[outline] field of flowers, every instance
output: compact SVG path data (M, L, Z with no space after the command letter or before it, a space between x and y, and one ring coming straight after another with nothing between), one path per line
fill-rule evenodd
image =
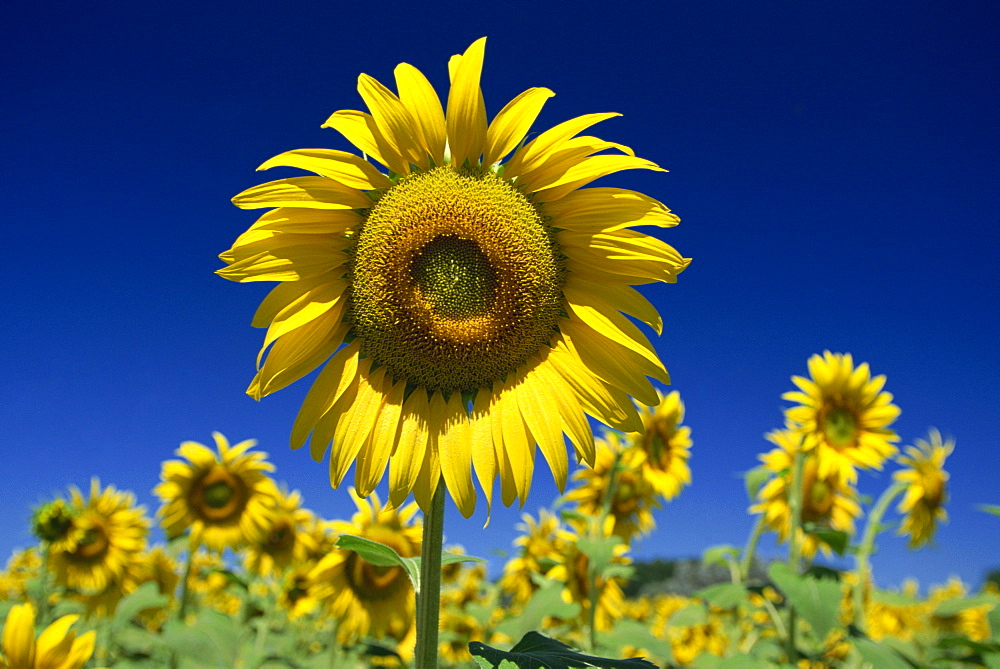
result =
M483 561L463 556L461 547L446 547L443 562L438 655L442 667L731 667L1000 667L1000 592L992 583L976 594L957 580L933 587L921 597L914 582L895 592L874 588L869 560L880 532L896 530L917 549L932 538L947 501L946 459L955 445L934 430L900 451L891 425L899 411L866 364L855 366L851 356L827 353L809 360L810 378L795 377L784 427L766 435L774 446L746 476L751 535L745 547L718 546L705 549L703 564L720 566L729 577L688 594L650 588L625 596L633 570L629 542L655 531L652 511L683 492L692 475L687 461L693 444L679 393L666 394L656 409L639 408L644 432L608 432L598 439L595 466L577 470L567 493L537 517L526 516L501 578L490 581ZM177 458L163 463L155 493L163 502L152 520L130 493L97 481L37 507L30 521L38 545L12 555L0 577L0 620L5 620L0 667L59 667L335 667L410 666L415 640L415 560L421 553L421 515L414 501L396 508L373 495L365 499L350 490L358 510L351 519L323 519L304 508L300 495L275 482L273 467L252 440L232 445L216 432L214 449L195 442L182 443ZM867 502L855 490L859 473L893 468L891 483L878 499ZM753 557L758 538L768 531L789 545L788 560L764 565ZM813 561L834 553L853 557L855 569L835 572ZM168 543L151 546L147 537L154 521L164 529Z

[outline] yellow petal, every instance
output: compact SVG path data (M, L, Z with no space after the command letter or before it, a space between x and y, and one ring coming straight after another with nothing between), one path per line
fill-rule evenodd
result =
M371 157L397 174L403 174L406 166L401 157L392 149L390 144L380 133L373 117L369 114L354 110L340 110L330 116L322 127L331 127L339 132L366 155Z
M619 313L613 306L603 303L592 294L572 290L564 291L570 311L577 319L601 335L639 355L665 375L667 374L666 370L648 339L633 323Z
M248 395L258 400L289 385L310 373L318 367L338 349L349 329L349 324L341 322L343 309L339 309L324 314L307 324L277 341L268 353L266 360L246 391Z
M390 484L390 503L395 507L399 508L413 489L415 485L427 453L428 441L428 426L427 422L428 402L426 390L422 387L417 387L404 402L402 414L395 440L395 450L391 456L389 468Z
M541 382L548 390L548 394L556 406L562 421L563 429L574 444L579 459L593 466L596 452L594 440L592 431L572 386L546 359L538 364L535 371Z
M585 325L571 320L562 320L559 325L565 341L573 348L586 366L607 383L633 396L647 406L656 406L659 402L659 396L646 376L655 378L665 383L669 383L669 377L665 371L643 358L636 355L622 345L594 331Z
M624 145L607 141L591 136L579 136L565 141L555 150L533 168L524 172L518 176L518 182L528 192L539 191L552 185L556 182L564 178L567 172L594 154L609 149L616 149L629 156L634 157L634 150Z
M31 603L27 603L13 606L8 613L3 630L2 645L4 654L9 665L10 669L34 669L35 659L35 638L34 633L35 613Z
M599 122L620 115L616 113L601 113L581 116L561 123L543 132L517 152L506 164L504 175L509 178L523 174L536 168L547 159L552 151L559 148L563 142Z
M610 232L622 228L643 225L653 225L661 227L673 227L681 220L659 201L639 192L609 187L595 187L578 189L553 202L546 203L543 207L546 214L552 217L552 226L582 233Z
M472 463L471 428L460 392L453 392L446 405L440 393L436 393L431 401L431 424L435 425L435 416L439 416L441 420L437 441L437 450L442 474L451 497L465 518L470 517L475 510L476 494L472 479Z
M555 94L548 88L531 88L513 99L494 118L487 130L484 165L492 165L514 150L523 139L536 119L546 100Z
M641 294L630 286L618 283L596 283L571 272L566 281L564 292L568 300L589 303L606 312L616 309L638 319L653 328L659 336L662 332L662 320L656 308Z
M535 444L521 414L517 397L516 385L521 381L513 376L504 383L502 392L497 399L502 406L502 424L505 457L509 460L510 472L521 506L526 500L531 487L534 463Z
M438 167L443 164L447 132L444 112L439 97L425 76L416 68L403 62L394 71L400 100L409 112L414 121L414 128L417 132L423 147Z
M339 279L334 281L318 282L310 289L288 304L274 316L266 334L264 342L257 358L257 364L259 369L261 358L269 345L277 339L325 315L331 316L333 328L337 326L346 306L347 299L345 293L349 283L345 280Z
M390 387L385 390L385 399L369 438L358 455L355 476L355 484L359 496L366 497L372 492L381 480L387 466L394 444L395 437L399 427L406 383L402 380L391 386L391 379L387 378L384 383Z
M291 436L291 449L301 448L318 421L335 403L351 383L356 375L358 363L358 354L360 347L360 340L355 340L338 351L325 366L313 383L303 402L293 425ZM318 458L313 454L314 459L321 460L326 445Z
M455 68L448 97L446 118L448 141L453 164L460 167L466 160L476 164L485 147L487 128L486 113L480 83L486 38L483 37L473 43L462 56Z
M36 666L41 667L59 667L64 665L74 644L75 634L71 633L69 628L75 623L79 616L75 615L66 615L58 619L46 628L39 637L36 646Z
M564 492L568 471L568 462L565 444L560 425L556 418L559 414L558 405L551 395L551 388L546 388L534 371L537 365L523 377L522 383L516 388L517 405L524 421L548 463L555 482L560 492Z
M337 210L328 210L306 209L290 207L281 207L263 213L245 234L261 231L273 231L287 233L340 234L352 227L360 224L365 219L354 210L343 209Z
M374 166L358 156L346 152L327 149L300 149L282 153L270 159L256 169L264 170L277 166L293 167L307 170L336 181L351 188L366 190L391 187L392 182Z
M627 169L647 169L657 171L666 171L650 161L629 155L611 155L603 154L586 158L568 169L554 182L535 192L535 200L539 202L549 202L557 200L571 192L603 176Z
M486 498L487 508L487 525L490 517L492 500L493 484L497 474L498 465L493 440L492 429L489 412L489 408L492 398L492 390L483 388L477 394L474 400L470 420L472 459L477 478Z
M269 207L296 207L322 209L361 209L370 207L372 202L362 191L339 183L328 178L305 176L278 180L258 185L244 191L234 197L232 201L236 206L246 209Z
M384 366L370 372L370 358L359 363L359 381L357 395L348 407L344 407L342 417L338 420L331 445L330 462L331 484L337 488L356 457L362 445L369 435L381 410L385 397L382 390L382 383L385 372Z
M409 112L396 95L375 79L365 74L359 75L358 90L370 110L379 132L388 143L392 151L402 159L404 171L399 174L410 174L410 163L426 169L427 165L426 154L419 145L416 137L415 124Z

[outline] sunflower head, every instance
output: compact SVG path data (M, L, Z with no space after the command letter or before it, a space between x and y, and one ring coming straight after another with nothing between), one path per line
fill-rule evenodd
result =
M642 465L646 478L661 496L669 501L677 496L682 488L691 483L691 474L688 462L692 444L690 427L680 425L684 417L684 405L677 390L664 395L658 391L660 403L654 408L641 407L641 412L644 432L632 436L633 445L641 447L645 455Z
M649 406L659 399L648 377L667 382L669 377L647 338L626 315L634 316L659 331L663 323L654 308L630 286L657 281L673 282L690 261L662 241L630 229L640 225L671 227L680 220L656 199L622 188L587 188L596 179L625 169L663 170L627 147L580 133L617 113L588 114L567 121L524 141L552 90L529 88L488 120L480 83L485 49L485 37L449 61L450 88L445 105L422 72L404 62L395 69L396 92L364 73L357 88L369 111L340 110L323 124L339 132L365 156L327 149L292 150L266 161L260 168L293 167L313 173L258 185L234 197L242 208L271 208L220 257L228 265L217 273L233 281L281 281L261 304L252 325L268 329L248 394L260 399L323 366L303 404L290 435L293 449L309 443L312 456L319 461L330 451L330 483L337 488L355 461L355 490L367 497L388 472L391 503L399 508L411 493L425 511L441 478L463 515L472 515L476 504L475 476L490 505L497 477L504 504L526 501L538 446L562 490L569 471L565 432L581 461L593 464L594 442L587 415L630 433L644 429L630 396Z
M933 536L938 521L947 520L947 514L943 507L948 498L946 486L949 476L944 469L945 460L954 450L954 439L943 440L939 430L932 428L929 432L928 440L917 439L915 446L908 447L898 461L905 467L894 473L894 479L906 484L906 489L898 507L898 511L906 515L898 533L910 536L910 548L917 548L927 543Z
M886 380L884 376L872 377L867 362L855 367L851 354L836 354L826 351L823 356L813 355L808 362L811 378L791 377L800 390L785 393L782 398L799 404L786 410L786 417L790 427L800 433L804 450L820 450L820 475L824 477L831 471L836 471L855 482L856 478L855 468L880 469L887 458L895 454L898 436L887 427L898 417L900 410L892 401L892 395L882 390Z
M76 519L79 515L79 509L70 505L64 500L60 498L41 504L33 510L31 521L31 531L38 539L58 548L64 542L73 543L77 534Z
M312 513L302 507L301 495L296 490L290 493L280 491L268 516L263 533L248 545L245 555L245 564L248 571L265 577L274 574L278 574L293 564L305 562L317 549L317 541L309 530L315 521Z
M71 487L71 504L81 510L74 522L79 532L76 540L50 552L50 559L55 570L57 583L87 595L105 591L111 584L121 583L144 551L149 527L144 508L136 505L134 495L108 486L102 490L96 477L91 483L89 498L85 501L80 490Z
M385 567L371 564L354 551L336 549L319 561L309 574L309 591L325 608L332 617L341 620L337 633L341 643L349 643L367 635L377 639L388 635L399 639L409 628L413 621L415 603L413 590L408 577L401 567ZM358 511L349 522L336 520L332 524L336 531L371 540L392 547L401 557L414 557L420 554L422 526L411 522L417 510L415 503L401 509L382 506L377 494L373 494L367 501L351 490Z
M5 620L0 658L0 666L16 669L30 669L45 667L58 667L62 669L81 669L91 657L95 648L96 632L90 631L78 637L71 627L79 619L79 615L68 615L61 617L48 626L36 639L35 634L36 613L31 603L15 604L9 611Z
M257 539L263 533L278 493L276 485L266 472L273 471L273 465L267 462L265 452L248 452L256 443L253 439L231 446L222 434L215 432L213 436L217 446L217 453L198 442L183 442L176 453L184 459L163 462L161 481L154 490L163 503L158 513L168 537L179 536L190 529L192 541L220 551L227 547L235 548Z

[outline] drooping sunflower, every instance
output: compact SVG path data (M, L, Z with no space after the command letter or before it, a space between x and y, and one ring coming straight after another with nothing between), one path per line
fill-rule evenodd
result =
M102 593L110 586L122 582L127 572L136 564L145 548L149 527L144 508L136 505L135 497L131 492L119 491L110 485L102 490L97 478L91 480L89 497L85 502L82 492L73 486L70 490L71 505L78 510L74 522L80 533L79 538L49 552L49 558L59 584L86 595Z
M610 433L603 439L599 439L594 467L577 469L573 477L579 484L563 497L568 502L574 503L578 511L593 518L600 518L607 508L605 532L617 536L627 543L635 536L648 534L656 525L651 511L661 506L657 490L645 476L645 470L642 466L646 459L644 452L638 448L628 447L615 433Z
M946 443L938 430L932 428L929 432L929 440L916 439L916 445L905 448L906 455L900 457L898 461L906 467L894 473L893 478L908 485L897 511L906 515L898 533L909 535L911 548L917 548L927 543L932 538L938 522L948 520L944 507L947 497L946 485L949 475L944 469L945 460L954 450L954 440L949 438Z
M825 476L820 474L822 457L819 451L814 450L803 454L802 499L802 521L816 527L836 530L853 534L856 520L861 514L861 508L857 500L857 492L851 483L837 471L828 471ZM801 437L792 430L778 430L765 436L779 447L759 457L773 476L758 492L758 503L750 507L750 513L762 513L768 526L777 532L779 541L787 541L790 535L792 517L790 503L791 474L796 450L800 447ZM818 548L829 557L831 548L815 534L806 532L801 543L802 556L812 558Z
M289 493L281 491L276 498L274 505L270 511L264 532L246 547L244 565L249 572L262 576L278 575L285 569L293 564L305 562L310 554L315 552L317 545L311 530L314 523L314 518L311 512L303 508L301 495L296 490Z
M275 469L266 459L266 452L247 452L256 444L256 440L247 440L232 446L222 434L214 431L213 435L218 451L218 455L201 443L190 441L183 442L175 453L185 459L164 461L161 473L161 481L154 490L163 503L159 511L163 527L169 537L179 536L190 528L192 541L219 552L228 547L236 548L256 539L264 533L278 489L267 473Z
M804 450L819 449L819 476L825 478L833 471L840 472L853 484L857 477L855 467L880 470L885 460L895 454L898 437L888 426L900 415L900 409L892 403L892 394L882 391L886 380L885 375L872 378L867 362L855 367L851 354L824 352L823 356L813 355L808 362L811 379L793 375L792 380L801 390L784 393L782 398L800 404L785 410L789 425L804 435Z
M6 669L81 669L90 658L95 648L96 631L89 631L77 637L71 627L79 618L78 614L62 616L47 627L36 639L35 634L36 613L30 602L13 606L8 613L4 625L0 666Z
M356 552L337 549L321 560L310 573L310 594L316 598L333 618L341 621L337 629L338 640L346 645L366 636L377 638L391 636L400 639L408 632L414 621L415 601L413 589L402 567L380 567L367 562ZM368 539L391 547L402 557L420 556L422 526L412 522L417 510L416 504L409 504L402 508L383 507L376 492L366 500L361 498L352 490L352 496L358 509L350 521L332 521L335 531Z
M622 431L641 431L642 423L629 395L651 406L660 400L647 376L667 382L667 374L647 338L623 313L662 329L659 313L630 285L673 280L690 262L662 241L629 228L641 225L671 227L680 221L663 204L639 192L609 187L583 188L599 177L627 169L661 169L627 147L580 133L614 113L591 114L574 118L524 141L551 90L533 87L512 100L488 123L480 84L485 37L449 61L451 86L445 106L422 72L405 62L395 69L398 94L364 73L357 88L370 111L337 111L325 122L387 171L350 152L321 149L291 150L265 162L261 170L278 166L306 169L317 175L282 179L254 187L233 198L241 208L271 208L220 257L228 266L217 273L233 281L281 281L262 302L251 324L268 329L248 394L260 399L326 364L303 403L290 435L293 449L309 442L312 456L320 461L330 449L330 483L337 488L355 460L355 487L367 497L388 470L391 503L399 507L411 492L425 511L441 476L462 514L470 516L476 504L473 471L490 505L494 480L499 476L503 503L527 499L537 443L561 488L569 471L563 431L583 461L593 463L595 445L586 414Z

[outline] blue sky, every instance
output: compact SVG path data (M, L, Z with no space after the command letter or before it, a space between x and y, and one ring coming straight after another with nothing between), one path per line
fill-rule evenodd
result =
M361 108L355 80L362 71L389 83L396 63L410 62L446 91L448 57L488 35L483 84L489 114L531 85L555 90L535 130L584 113L614 111L624 114L596 128L599 137L629 145L670 173L624 173L602 182L647 192L671 206L683 223L658 235L694 261L677 283L643 289L664 315L664 334L654 342L687 406L687 424L693 429L693 485L656 515L659 530L636 547L636 558L694 556L711 544L744 542L752 524L739 475L769 446L761 436L782 423L782 395L814 352L849 352L883 375L903 412L894 427L907 444L935 425L958 440L951 470L950 523L940 529L935 546L911 553L903 539L884 534L874 564L877 583L892 586L913 575L925 585L956 575L973 585L1000 562L1000 520L976 510L976 503L1000 503L997 484L998 287L997 96L996 3L978 2L801 3L766 2L511 3L273 3L269 6L177 3L24 4L7 7L3 13L0 191L4 200L3 327L0 441L4 496L0 505L0 557L33 542L26 525L31 506L73 484L85 488L91 476L133 491L152 513L160 465L184 439L210 443L213 429L236 441L255 437L277 466L277 478L302 491L308 507L328 518L348 517L353 507L345 490L330 490L325 467L288 448L288 432L308 384L303 382L256 403L244 394L263 334L248 323L267 286L232 284L214 275L220 253L256 218L228 202L235 193L267 179L253 168L276 153L295 148L350 148L338 134L319 126L333 110ZM479 556L510 548L521 513L498 505L486 532L484 509L466 521L449 505L446 538ZM557 495L540 457L526 511L534 513ZM892 478L862 475L862 491L876 496Z

